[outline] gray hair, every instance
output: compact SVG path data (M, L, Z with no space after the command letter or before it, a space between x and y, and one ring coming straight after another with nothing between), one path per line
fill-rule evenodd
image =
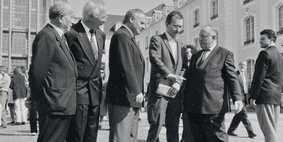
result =
M209 34L215 39L218 38L218 31L213 27L209 25L204 26L201 30L203 30Z
M92 0L90 1L89 1L84 5L83 10L83 19L85 20L96 17L96 15L101 14L99 13L105 12L105 1L103 0Z
M137 13L146 14L140 9L132 9L127 11L123 21L123 24L129 23L131 18L135 18L135 14Z
M56 18L60 16L61 15L65 15L72 12L71 6L67 3L62 1L59 1L55 2L51 7L50 5L49 12L49 19L51 20Z

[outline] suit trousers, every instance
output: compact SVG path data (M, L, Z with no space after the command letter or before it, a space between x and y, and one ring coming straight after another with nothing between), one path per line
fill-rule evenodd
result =
M259 124L261 129L263 133L265 138L265 142L279 142L277 134L277 128L279 119L280 111L280 105L266 104L257 104L256 108L256 112Z
M38 137L37 142L65 142L69 128L71 121L71 115L57 115L43 114L39 113L39 133Z
M193 138L195 142L228 142L228 137L226 133L225 128L224 120L225 114L197 114L189 113L188 116L190 125L192 130Z
M245 106L244 106L242 110L239 113L235 114L228 129L228 132L234 132L237 128L240 123L241 122L242 122L246 129L249 135L254 134L253 129L249 120L248 119L247 110Z
M182 104L179 98L175 98L173 99L169 99L168 104L166 110L165 121L166 133L166 137L168 142L179 142L179 125L180 117L182 110Z
M31 106L29 110L29 115L30 129L31 133L38 133L37 126L37 111L35 106Z
M99 105L95 106L80 104L78 104L76 109L76 113L73 117L72 119L70 131L66 142L96 142L97 138L98 129L99 115Z
M181 142L194 142L192 132L190 125L189 119L188 118L188 114L187 112L183 112L182 114L183 126L182 138Z
M139 108L137 108L122 106L112 104L108 104L109 114L109 123L110 127L109 142L137 142L138 133L139 113Z
M163 97L157 97L157 95L155 96L149 96L148 100L147 109L147 116L148 122L150 126L148 133L147 140L147 142L159 142L159 134L161 130L163 124L165 124L165 121L166 111L168 103L168 99Z
M1 118L2 123L0 124L5 125L7 124L7 120L6 105L8 96L8 92L2 91L0 93L0 104L2 107L1 111L2 109L2 115L0 116Z

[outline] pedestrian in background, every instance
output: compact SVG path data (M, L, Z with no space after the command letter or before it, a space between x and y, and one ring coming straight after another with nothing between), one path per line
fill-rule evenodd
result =
M277 37L277 33L270 29L266 29L260 32L260 47L264 49L259 54L256 60L255 69L252 82L251 89L251 97L250 104L254 107L256 107L256 112L259 124L265 138L265 142L279 142L277 132L277 130L280 113L281 94L283 89L283 58L281 54L275 44Z
M25 101L27 97L26 79L26 77L24 73L22 71L20 67L16 67L13 72L13 75L11 79L11 84L10 86L13 91L13 97L15 104L16 122L15 124L18 125L25 125L27 121L27 109L25 105Z
M0 115L1 119L1 128L6 128L7 126L7 113L6 109L7 111L6 105L7 107L7 101L9 96L8 96L10 84L11 82L11 78L7 73L7 68L4 66L0 66L0 103L1 107L0 111L3 113Z

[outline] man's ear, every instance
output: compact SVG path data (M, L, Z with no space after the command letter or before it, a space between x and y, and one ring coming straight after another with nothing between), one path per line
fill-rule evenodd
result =
M132 18L131 16L129 21L131 22L129 23L133 23L134 19L133 15Z
M60 15L58 18L59 22L62 23L63 21L63 19L64 15Z

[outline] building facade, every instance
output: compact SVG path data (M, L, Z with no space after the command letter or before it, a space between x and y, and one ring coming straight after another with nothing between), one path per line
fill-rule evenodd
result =
M48 20L48 12L49 8L56 0L0 0L0 60L0 64L8 67L10 72L15 66L22 66L27 68L30 62L31 56L31 46L37 32L40 31L43 26L45 26ZM62 0L66 2L68 0Z
M234 53L235 62L236 68L239 62L244 60L248 62L248 71L249 79L251 79L253 74L255 61L260 51L261 51L259 43L260 31L267 28L275 30L278 35L276 45L281 52L283 51L283 0L174 0L174 10L180 11L184 17L184 31L179 38L186 44L191 44L199 48L199 32L202 27L206 25L210 25L216 28L218 32L218 44L223 47L228 49ZM137 39L145 58L146 64L146 72L145 83L147 84L149 81L150 67L148 51L148 47L151 36L162 33L166 31L165 23L165 19L168 12L163 12L162 16L159 20L154 22L145 30L141 34ZM155 15L153 14L150 16L154 19ZM164 5L164 7L173 7Z

